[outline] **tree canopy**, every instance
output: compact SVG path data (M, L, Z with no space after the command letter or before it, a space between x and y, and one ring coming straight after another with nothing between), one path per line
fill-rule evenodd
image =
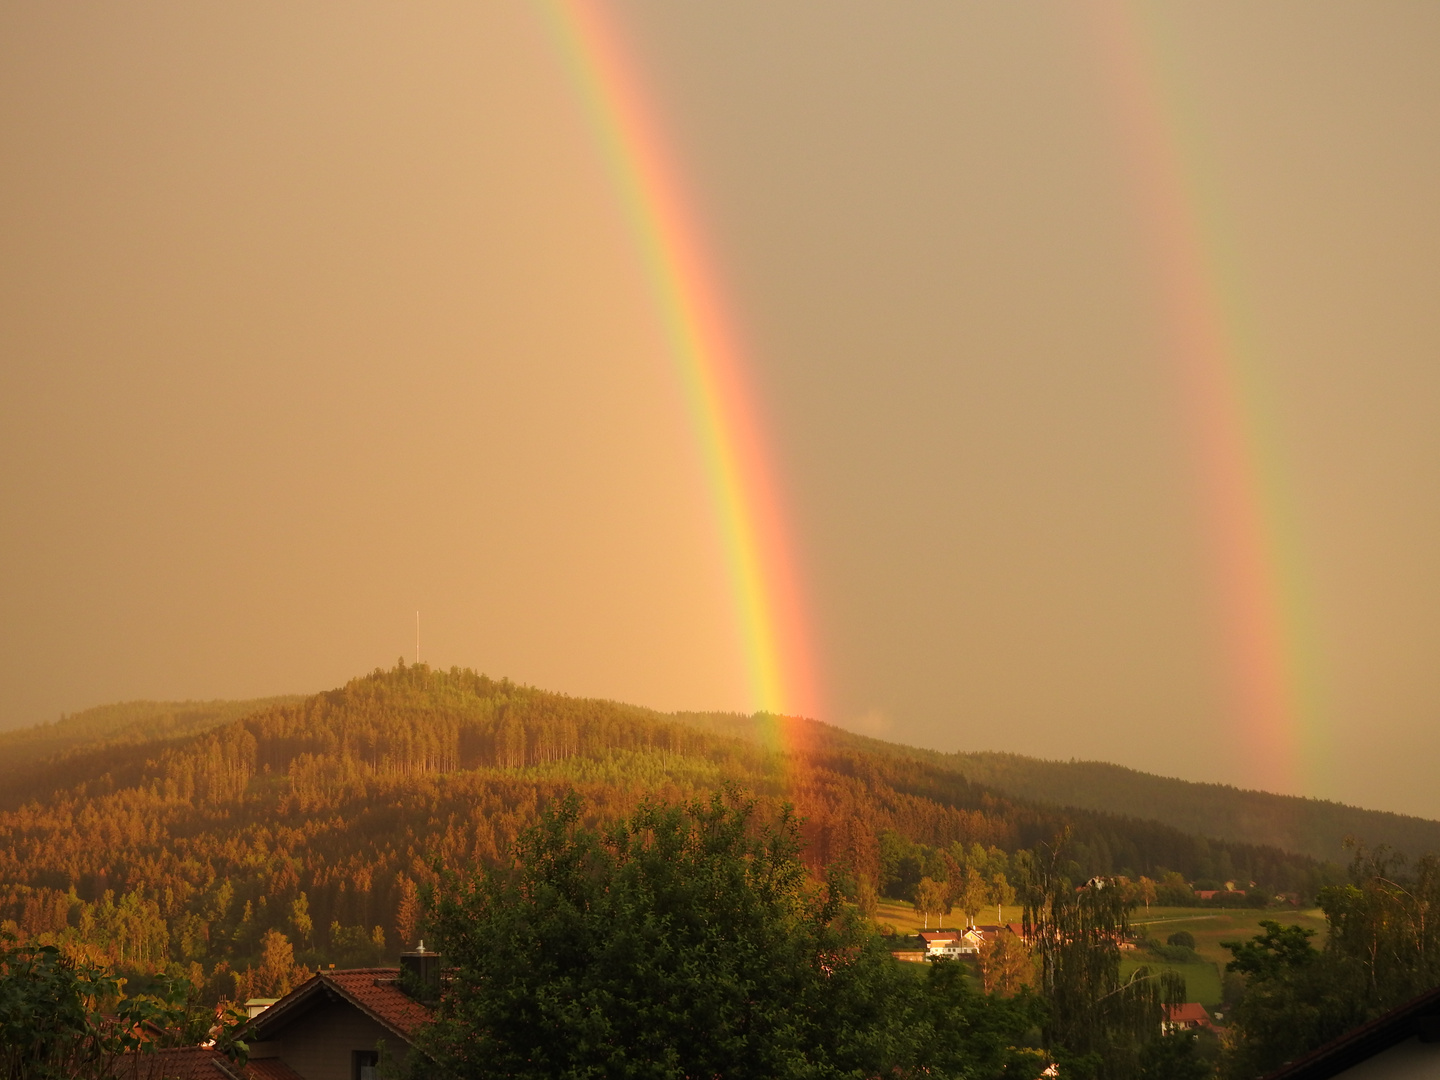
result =
M1224 1063L1225 1075L1239 1079L1262 1074L1440 984L1440 929L1432 915L1440 906L1440 860L1429 854L1413 862L1382 848L1371 851L1356 849L1349 884L1323 889L1320 900L1330 926L1326 942L1317 950L1309 930L1272 921L1262 921L1263 932L1249 940L1223 943L1235 957L1226 967L1244 978L1244 993L1233 1012L1233 1038Z
M926 974L901 969L857 914L842 903L834 882L817 886L801 861L799 824L787 808L762 821L754 801L731 790L706 802L642 804L632 815L604 829L583 826L581 801L573 795L559 801L517 842L511 863L468 880L451 878L442 884L433 927L452 970L436 1021L425 1043L427 1073L461 1077L807 1078L926 1074L970 1078L1039 1075L1042 1055L1017 1048L1037 1018L1034 997L985 998L966 985L958 965L939 965Z

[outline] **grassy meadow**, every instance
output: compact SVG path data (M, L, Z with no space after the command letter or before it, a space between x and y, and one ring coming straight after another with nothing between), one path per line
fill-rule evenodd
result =
M1201 958L1201 963L1169 964L1144 954L1127 954L1122 963L1122 975L1142 964L1176 971L1186 978L1188 1000L1214 1007L1221 1001L1221 974L1232 955L1220 945L1222 941L1246 940L1262 932L1261 920L1273 920L1285 925L1296 924L1316 931L1317 946L1323 939L1327 926L1322 912L1317 909L1302 910L1282 909L1273 910L1170 908L1156 906L1147 915L1143 908L1134 913L1131 920L1137 929L1143 928L1150 938L1163 941L1178 931L1187 931L1195 937L1195 950Z
M1163 941L1175 932L1185 930L1194 935L1199 962L1174 964L1161 961L1152 954L1128 952L1122 957L1122 977L1142 965L1176 971L1186 979L1187 999L1215 1009L1222 999L1222 971L1232 955L1220 945L1222 941L1246 940L1261 932L1261 920L1275 920L1284 925L1297 924L1316 931L1316 946L1323 940L1327 924L1319 909L1300 910L1210 909L1153 906L1148 913L1141 907L1132 915L1134 928L1144 930L1150 938ZM908 902L887 898L880 902L876 922L893 927L898 936L914 935L924 928L923 920ZM930 928L962 926L965 920L958 913L930 918ZM1016 905L1004 907L1002 922L1022 922L1022 909ZM987 924L995 920L994 908L982 913L977 921Z
M875 921L883 927L888 924L894 928L897 935L913 935L926 928L924 920L908 901L887 898L880 901ZM929 929L946 928L957 929L965 925L965 917L956 910L949 915L932 915L929 921ZM1004 908L1003 923L1022 921L1023 909L1017 905L1009 905ZM990 906L978 913L976 923L989 924L995 921L996 907Z

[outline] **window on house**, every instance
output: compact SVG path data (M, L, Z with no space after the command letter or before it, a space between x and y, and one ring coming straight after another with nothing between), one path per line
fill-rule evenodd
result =
M353 1060L352 1071L352 1080L379 1080L379 1056L377 1051L354 1051L352 1055Z

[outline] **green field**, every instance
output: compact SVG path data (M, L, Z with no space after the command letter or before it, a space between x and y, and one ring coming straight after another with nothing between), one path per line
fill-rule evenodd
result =
M1189 931L1196 939L1196 952L1205 960L1223 965L1231 959L1231 954L1220 946L1221 941L1248 939L1261 932L1260 921L1273 920L1285 925L1296 924L1316 931L1315 943L1318 947L1323 941L1327 925L1323 915L1318 909L1303 910L1283 909L1276 910L1168 908L1152 907L1148 917L1142 908L1132 915L1132 923L1137 929L1144 928L1150 937L1163 941L1176 931Z
M1176 971L1186 978L1187 998L1213 1008L1220 1003L1222 992L1221 974L1232 955L1219 944L1223 941L1246 940L1261 932L1260 921L1273 919L1284 925L1297 924L1316 931L1316 947L1324 940L1326 921L1319 909L1301 910L1212 909L1155 907L1147 914L1142 907L1131 916L1134 928L1144 929L1150 937L1162 941L1175 932L1185 930L1194 936L1200 963L1166 964L1151 954L1126 952L1122 960L1122 975L1127 975L1140 965ZM899 936L913 935L924 927L910 903L886 898L879 904L877 923L891 925ZM949 916L931 917L930 928L963 926L964 918L956 912ZM1023 910L1016 905L1004 908L1004 922L1021 922ZM993 922L996 913L991 909L979 916L982 923Z
M1148 957L1143 954L1125 953L1121 961L1121 978L1126 978L1140 966L1146 966L1152 973L1160 970L1175 971L1184 977L1186 986L1186 1000L1201 1003L1213 1010L1222 1001L1222 987L1220 969L1213 963L1206 961L1197 963L1177 964L1161 962L1152 956Z
M1260 933L1262 920L1274 920L1284 925L1297 924L1316 931L1317 946L1323 940L1327 924L1319 909L1301 910L1206 909L1151 907L1148 917L1142 908L1132 916L1136 929L1144 928L1150 937L1162 941L1178 931L1185 930L1194 936L1201 963L1167 964L1142 954L1128 953L1122 963L1122 975L1140 965L1177 971L1186 978L1187 1000L1199 1002L1213 1008L1221 1002L1221 974L1232 955L1220 945L1221 941L1246 940Z
M877 924L893 926L898 935L914 935L926 927L919 915L908 902L888 898L880 901L876 917ZM946 928L958 929L965 925L965 916L956 910L949 915L932 915L929 921L929 929ZM1004 908L1004 922L1021 922L1023 910L1020 906L1011 905ZM988 924L995 920L996 908L991 906L979 913L977 923Z

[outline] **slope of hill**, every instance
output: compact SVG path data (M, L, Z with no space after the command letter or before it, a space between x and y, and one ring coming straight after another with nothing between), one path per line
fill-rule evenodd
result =
M1186 832L1280 848L1322 860L1348 862L1345 839L1353 836L1372 846L1383 844L1412 856L1440 849L1440 822L1406 815L1358 808L1330 801L1275 794L1212 783L1197 783L1158 776L1107 763L1086 761L1051 761L1000 753L965 753L946 756L952 767L977 782L1020 798L1040 800L1051 804L1155 819Z
M1181 831L1227 841L1273 847L1324 862L1345 863L1351 858L1344 841L1352 836L1372 847L1383 844L1413 857L1440 849L1440 821L1355 807L1325 800L1282 795L1213 783L1201 783L1160 776L1102 762L1049 760L999 752L946 753L892 743L836 729L828 729L835 744L871 754L920 762L961 775L982 786L1029 802L1157 821ZM675 718L700 728L757 740L761 735L747 718L697 713L679 713Z
M454 669L443 673L420 666L373 673L332 691L256 713L192 735L111 748L100 754L74 749L33 800L0 812L0 923L23 934L79 942L128 966L195 964L205 981L221 978L225 965L253 961L272 932L283 932L311 962L367 961L413 940L416 887L436 880L437 869L493 861L546 802L573 788L583 795L591 821L613 820L644 797L678 799L705 796L730 781L769 801L789 799L805 818L806 858L815 866L837 865L894 893L978 859L991 872L1068 833L1073 872L1211 877L1226 868L1280 890L1310 892L1324 877L1314 861L1270 848L1208 840L1153 822L1083 810L1063 811L1002 795L899 748L867 749L839 730L809 721L715 717L678 718L610 702L573 699ZM774 747L760 739L778 723L785 729Z
M79 748L91 750L109 746L131 745L158 739L180 737L212 728L274 705L300 701L297 695L255 699L169 702L135 701L99 706L63 717L58 721L0 733L0 787L32 764Z

